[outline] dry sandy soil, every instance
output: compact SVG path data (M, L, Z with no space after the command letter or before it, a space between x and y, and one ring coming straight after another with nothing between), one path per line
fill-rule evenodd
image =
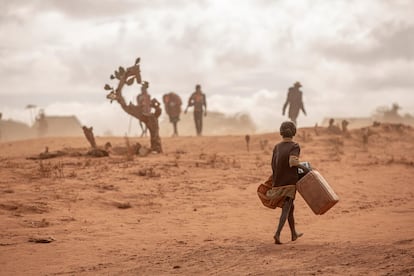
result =
M351 137L330 134L321 128L318 135L311 129L301 129L296 139L302 146L302 160L308 161L322 173L340 197L340 202L324 215L316 217L298 194L296 202L296 215L297 227L305 236L291 243L288 224L282 233L282 245L273 245L273 236L281 210L273 210L263 207L256 194L257 186L271 174L270 162L273 145L281 140L276 133L251 136L251 151L247 153L244 136L226 136L163 138L164 154L137 157L128 161L126 156L113 154L109 157L95 158L81 156L53 158L41 162L25 158L40 153L47 145L51 151L71 148L86 152L88 144L84 138L50 138L0 143L0 275L168 275L172 274L257 275L414 275L414 129L389 125L372 128L367 147L362 142L361 130L354 130ZM103 137L96 140L101 145L110 140L113 145L124 146L124 138ZM51 243L35 243L29 241L37 238L54 239ZM259 141L268 139L269 145L262 150ZM150 142L143 138L135 140L145 144Z

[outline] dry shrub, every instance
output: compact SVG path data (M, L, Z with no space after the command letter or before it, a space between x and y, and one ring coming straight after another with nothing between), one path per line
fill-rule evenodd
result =
M161 174L155 171L154 168L150 167L152 168L147 168L139 170L137 174L140 176L146 176L152 178L160 177L161 175Z
M63 165L60 161L55 164L53 164L50 162L43 162L41 159L39 162L39 166L38 171L41 178L48 178L52 177L59 178L64 178Z
M233 168L241 168L241 164L240 164L239 160L235 159L234 158L232 164Z
M0 160L0 161L2 165L2 167L10 169L16 169L23 168L23 164L22 164L18 162L14 162L6 159L4 159Z
M333 160L338 161L342 160L341 159L340 156L344 154L344 149L343 151L344 143L344 142L342 138L336 137L338 138L333 138L328 140L329 142L332 146L331 151L331 155L334 157Z
M238 159L233 157L223 156L216 153L209 155L202 153L199 156L199 160L195 162L195 166L198 167L208 167L216 169L224 169L226 170L232 168L242 168Z
M174 155L174 159L173 163L175 167L179 167L179 165L178 160L181 158L180 154L176 154Z
M210 163L212 167L215 168L218 160L218 156L217 153L214 153L210 158L208 161L209 165Z
M49 211L49 208L46 202L33 202L29 204L26 204L18 202L6 202L4 203L0 203L0 209L6 210L8 211L12 211L18 214L25 213L34 213L41 214Z
M50 222L49 222L44 218L40 221L28 221L27 224L29 227L34 228L42 228L49 227L51 225Z
M69 178L73 178L77 177L77 175L76 171L73 171L69 173L68 176Z
M40 161L39 164L39 169L38 167L39 174L41 178L50 178L52 174L52 167L49 161L48 163L41 161Z

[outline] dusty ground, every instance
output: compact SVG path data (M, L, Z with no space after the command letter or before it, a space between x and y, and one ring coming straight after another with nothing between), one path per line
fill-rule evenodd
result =
M373 128L367 147L363 145L360 131L354 131L351 138L321 133L317 136L312 129L301 130L297 138L302 147L302 159L308 161L322 173L342 200L325 215L316 217L298 194L296 202L296 217L298 229L306 234L294 243L289 241L289 229L287 224L282 234L283 246L273 245L273 234L281 211L263 208L256 194L256 188L270 173L271 148L281 139L276 133L252 136L250 154L246 150L244 136L162 138L165 153L127 161L126 156L114 155L104 158L66 157L47 160L42 162L24 159L42 151L47 144L52 151L67 148L88 149L85 138L59 138L0 143L0 275L157 275L181 274L256 275L414 275L414 130L407 128L396 130L394 126ZM124 145L123 138L98 138L99 145L109 141L120 146ZM32 243L29 238L54 238L52 243ZM269 140L268 148L261 150L259 140ZM139 139L141 143L148 144L147 139Z

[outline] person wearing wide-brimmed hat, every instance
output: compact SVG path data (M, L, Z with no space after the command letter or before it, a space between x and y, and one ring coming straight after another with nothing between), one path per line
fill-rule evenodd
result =
M300 109L307 116L302 99L302 92L299 88L303 86L299 82L295 82L293 86L288 89L288 93L286 101L283 106L283 109L282 114L285 115L285 112L288 105L289 105L288 117L296 124L297 123L297 119Z

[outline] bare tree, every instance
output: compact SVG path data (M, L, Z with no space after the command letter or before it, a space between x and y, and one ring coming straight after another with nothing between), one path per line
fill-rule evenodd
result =
M124 97L122 95L122 90L125 84L129 86L133 84L135 79L137 84L141 84L142 80L141 81L140 67L139 63L141 58L137 58L134 65L125 69L121 66L109 77L112 79L118 79L119 81L116 89L112 88L110 85L106 84L104 89L111 92L106 96L111 102L115 100L119 103L124 111L130 115L136 118L145 124L149 130L150 136L151 150L160 153L162 152L161 140L159 134L159 128L158 119L162 111L160 107L160 103L156 99L152 99L151 106L155 111L150 113L143 113L143 112L140 106L132 104L133 103L126 104Z

